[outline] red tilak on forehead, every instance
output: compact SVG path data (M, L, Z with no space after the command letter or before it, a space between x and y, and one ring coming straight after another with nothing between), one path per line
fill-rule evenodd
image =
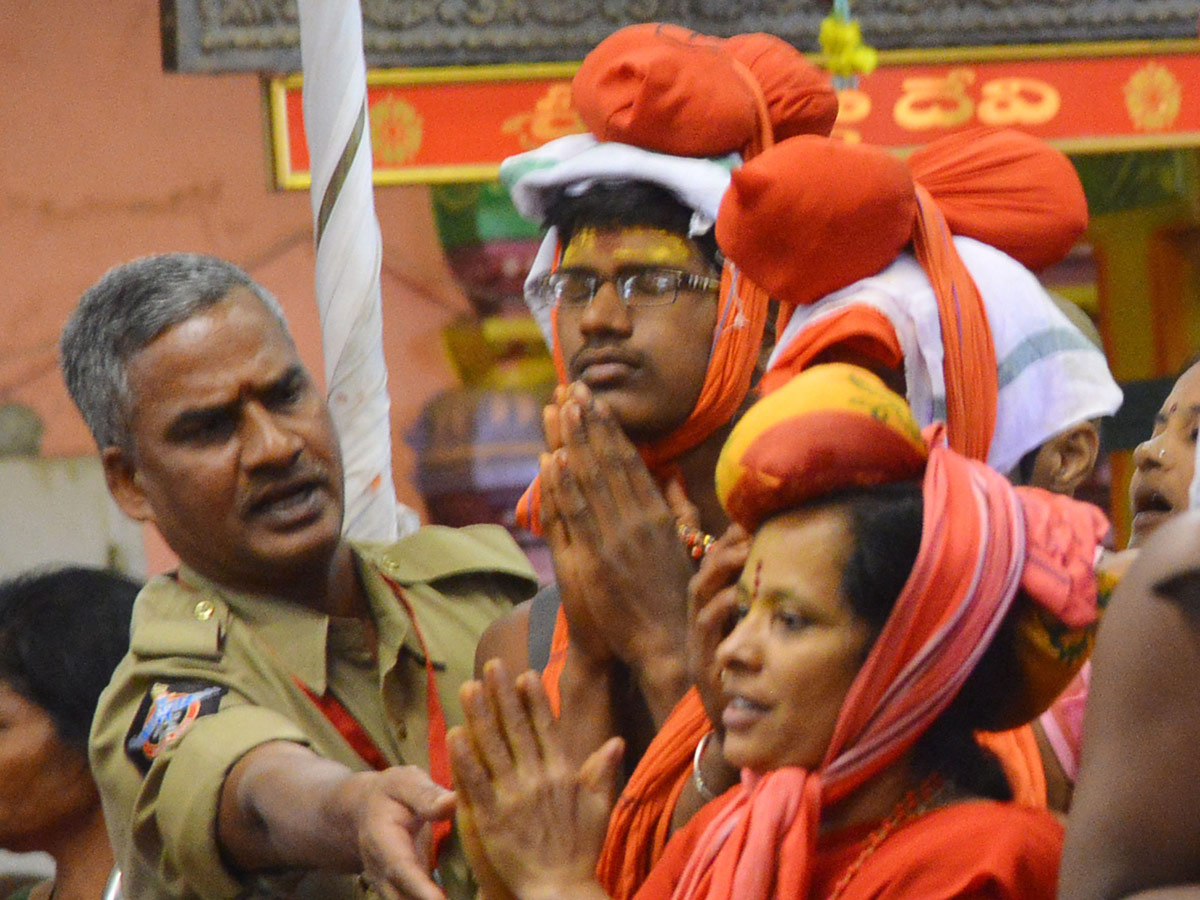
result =
M760 591L762 569L763 563L761 559L757 563L755 573L752 600L758 599Z

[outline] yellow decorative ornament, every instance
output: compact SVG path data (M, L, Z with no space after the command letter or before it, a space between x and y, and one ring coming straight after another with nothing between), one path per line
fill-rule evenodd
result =
M417 155L423 139L423 119L412 105L398 97L385 97L371 104L369 109L372 147L376 163L386 166L398 166L407 163Z
M818 39L824 53L823 66L836 77L844 79L853 79L858 75L867 75L878 66L878 53L874 48L864 44L859 23L849 16L849 0L841 0L834 3L833 12L822 21Z
M1177 119L1181 109L1183 88L1177 78L1165 66L1155 63L1149 63L1132 75L1124 87L1125 101L1130 118L1137 129L1145 131L1160 131L1170 128Z

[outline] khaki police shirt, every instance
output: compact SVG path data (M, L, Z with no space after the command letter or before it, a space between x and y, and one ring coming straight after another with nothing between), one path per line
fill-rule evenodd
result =
M481 633L492 621L536 590L536 580L521 550L498 525L452 529L432 525L392 545L355 547L378 633L377 660L366 650L360 621L331 618L295 604L229 592L184 568L175 576L152 579L135 603L130 649L101 698L91 734L91 758L127 899L277 897L340 899L355 896L355 877L319 871L240 877L222 862L215 836L217 803L225 775L245 753L268 740L296 741L355 770L370 768L296 683L297 678L319 697L328 690L350 711L390 763L428 766L425 662L416 628L381 573L401 584L435 668L438 692L448 727L462 721L456 691L472 675L474 648ZM467 871L460 852L445 853L439 872L451 897L467 893Z

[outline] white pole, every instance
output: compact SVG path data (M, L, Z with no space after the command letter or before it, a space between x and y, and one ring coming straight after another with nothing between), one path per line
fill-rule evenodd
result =
M381 237L373 203L370 128L367 112L361 13L358 0L299 0L302 63L304 121L312 174L311 198L316 248L316 294L321 322L326 381L332 416L339 435L345 473L346 511L343 531L350 537L374 541L395 541L400 529L391 467L390 404L383 351L380 279Z

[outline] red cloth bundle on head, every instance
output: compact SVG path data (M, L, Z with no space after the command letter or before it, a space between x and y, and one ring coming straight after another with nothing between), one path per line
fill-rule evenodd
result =
M675 156L716 156L735 151L753 140L757 130L758 109L752 89L735 72L733 59L721 49L724 42L675 25L652 23L625 27L600 43L585 58L572 83L573 102L588 130L601 141L616 141Z
M778 142L795 136L812 134L828 136L832 131L838 112L838 101L828 72L810 63L790 44L774 35L763 33L734 35L726 40L723 48L733 58L748 69L766 104L773 141Z
M601 141L616 141L675 156L703 157L758 150L796 134L830 134L837 114L837 101L828 74L808 61L793 46L775 36L761 33L718 39L676 25L653 23L625 27L606 39L587 55L573 81L573 102L588 130Z
M1068 157L1043 141L1019 131L998 128L971 130L946 136L913 153L907 160L913 179L932 194L953 234L971 237L998 248L1036 272L1062 260L1085 231L1088 221L1087 202L1079 179Z
M847 284L877 272L893 260L911 241L918 206L911 175L904 163L879 148L809 135L784 141L734 171L731 186L722 201L716 225L716 236L722 251L786 308L811 303Z
M919 477L924 470L927 453L923 438L905 402L868 371L846 364L815 365L768 397L751 406L722 448L715 475L718 498L730 517L750 533L777 511L799 506L807 500L847 488L869 486Z
M1012 605L1022 587L1030 606L1067 629L1090 629L1096 621L1096 584L1090 568L1108 525L1095 507L1034 489L1017 488L991 469L946 447L940 427L928 431L929 458L923 476L924 514L919 554L892 612L846 696L829 746L818 769L787 768L765 773L744 773L740 793L706 825L684 870L674 897L751 900L806 897L822 808L844 799L903 756L955 698L1007 616L1024 612ZM814 470L810 447L796 447L793 470L781 470L779 456L772 457L768 478L754 474L754 448L794 412L798 425L821 411L830 379L869 379L873 376L818 367L799 376L800 389L773 393L757 405L771 407L769 415L746 415L727 442L722 470L737 473L743 496L756 492L761 496L742 500L747 525L795 506L795 498L815 499L832 488L823 465L815 465L822 488L810 495L802 486ZM1027 682L1014 670L1012 710L1044 708L1055 694L1034 695L1048 686ZM857 450L862 434L846 442L844 488L861 483L855 466L874 472L875 460ZM852 383L828 402L828 408L856 410L864 393ZM877 435L885 439L911 426L885 417L878 422ZM1060 660L1060 677L1069 679L1076 661ZM1045 579L1046 559L1062 577Z

